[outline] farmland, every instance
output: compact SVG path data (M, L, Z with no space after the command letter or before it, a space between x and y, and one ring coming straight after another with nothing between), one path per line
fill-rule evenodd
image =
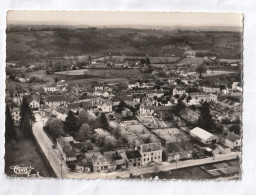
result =
M140 78L140 77L145 74L141 72L137 69L83 69L79 70L73 70L69 71L55 72L54 75L62 75L64 78L67 74L68 77L83 78L103 77L106 78Z
M21 31L7 31L7 61L15 61L46 62L50 59L52 60L58 57L66 57L69 61L71 56L80 56L77 60L85 60L90 54L93 58L97 56L103 56L110 50L114 56L144 56L148 53L151 57L158 56L172 57L167 60L171 62L176 60L175 57L182 57L187 49L192 50L208 50L209 52L213 52L220 57L230 59L237 59L241 54L240 45L241 47L241 32L213 32L209 31L203 32L189 31L167 30L136 29L130 28L117 28L69 29L64 29L59 28L55 29L50 29L47 31L31 31L27 30Z

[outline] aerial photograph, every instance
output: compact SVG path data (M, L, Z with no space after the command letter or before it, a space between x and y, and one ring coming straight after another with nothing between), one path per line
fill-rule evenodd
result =
M5 173L6 177L41 178L114 179L173 180L241 180L242 146L243 59L243 15L236 13L163 12L65 11L31 11L14 10L7 13L6 37L5 122Z

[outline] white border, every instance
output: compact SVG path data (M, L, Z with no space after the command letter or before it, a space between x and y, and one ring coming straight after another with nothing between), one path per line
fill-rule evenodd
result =
M233 194L256 194L256 181L254 177L256 172L256 140L255 116L256 106L256 85L255 87L256 79L256 58L256 38L255 34L256 30L256 1L254 0L171 0L110 0L106 1L102 0L91 0L87 1L79 0L55 0L51 1L41 0L0 0L0 62L1 66L0 77L0 97L1 101L0 103L1 109L0 116L2 120L0 127L0 153L1 159L0 163L1 173L0 184L1 182L0 194L86 194L123 194L187 194ZM4 176L4 111L5 107L4 100L5 78L5 23L6 10L16 9L23 10L27 9L32 10L38 9L47 10L103 10L144 11L172 11L235 12L244 13L244 96L243 127L244 131L243 144L243 180L238 182L230 181L232 182L186 181L148 181L88 180L63 180L45 179L41 180L9 179Z

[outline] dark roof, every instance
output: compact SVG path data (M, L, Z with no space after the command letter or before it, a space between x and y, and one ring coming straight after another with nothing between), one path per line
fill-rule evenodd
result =
M233 132L229 134L226 136L226 140L227 139L231 141L234 142L240 139L240 137L234 133Z
M69 109L74 109L82 107L81 106L81 102L77 102L75 103L71 103L67 105L68 110Z
M135 151L127 151L125 152L128 159L142 158L141 157L141 155L139 151L137 150L133 150Z

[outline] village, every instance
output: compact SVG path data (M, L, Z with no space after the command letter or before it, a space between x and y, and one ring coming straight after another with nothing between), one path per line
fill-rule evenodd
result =
M66 169L66 174L79 173L79 177L84 178L96 173L120 173L115 177L122 177L122 172L129 173L129 177L142 176L147 173L173 169L183 163L194 162L183 167L195 166L197 161L201 165L211 163L218 159L222 161L240 158L241 152L241 139L242 85L240 75L241 62L237 60L227 60L205 55L200 62L194 63L197 51L186 51L184 57L176 63L165 60L153 62L156 58L147 56L143 57L118 58L108 54L104 57L94 59L90 57L83 67L74 63L62 71L64 76L60 78L57 73L47 72L53 79L49 82L41 83L30 77L17 73L7 75L7 83L16 83L6 87L6 102L15 125L22 130L24 123L23 111L26 106L30 109L34 118L32 122L32 131L53 170L61 170L61 178ZM79 70L84 73L84 69L98 69L102 70L117 69L128 70L135 69L143 73L124 80L111 80L109 74L107 81L101 78L80 80L76 82L67 79L67 75ZM239 163L231 168L215 167L213 171L208 171L213 177L239 174ZM38 133L39 132L51 141L43 142ZM27 72L31 73L36 72L35 67L30 66ZM9 62L8 67L15 69L15 64ZM53 156L58 159L54 163ZM141 169L145 172L136 171ZM34 84L40 87L33 87Z

